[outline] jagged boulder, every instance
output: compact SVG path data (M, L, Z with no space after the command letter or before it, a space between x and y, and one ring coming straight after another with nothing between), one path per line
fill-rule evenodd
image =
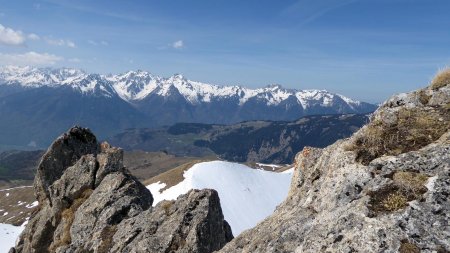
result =
M98 144L95 136L91 132L81 128L74 127L54 141L51 146L43 156L37 169L34 183L35 193L38 200L43 201L49 198L49 194L48 190L50 185L56 180L60 178L66 169L76 163L83 155L90 154L96 156L98 152Z
M112 241L118 241L111 250L115 252L212 252L221 248L233 238L229 224L223 221L223 216L220 207L220 202L217 192L213 190L191 190L183 197L177 199L177 201L164 201L158 204L153 210L145 212L121 224L121 229L114 236Z
M99 144L93 134L87 129L75 126L55 141L43 157L39 166L35 181L36 196L39 201L39 208L30 220L15 246L10 252L96 252L211 252L219 249L233 238L230 227L223 217L217 192L213 190L192 191L175 201L152 208L153 199L151 193L133 176L123 166L123 153L121 149L115 148L106 143Z
M382 105L374 114L370 123L348 139L339 141L324 149L306 148L296 156L295 170L288 197L276 210L273 214L255 227L242 233L225 246L220 252L413 252L450 252L450 72L446 81L415 92L395 96Z

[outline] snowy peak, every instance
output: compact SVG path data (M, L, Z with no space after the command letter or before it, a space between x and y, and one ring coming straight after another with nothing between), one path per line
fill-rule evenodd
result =
M40 68L42 69L30 67L6 66L4 67L0 67L0 81L1 81L7 84L19 84L23 86L31 87L50 86L55 86L62 85L78 81L86 77L88 75L83 71L78 69L64 68L56 69L44 68Z
M29 88L50 87L54 88L61 87L69 87L85 95L91 95L108 97L112 97L116 95L116 92L112 85L112 83L99 74L88 74L82 70L69 68L60 68L58 69L44 68L22 67L12 66L8 66L0 68L0 84L13 85L20 85Z
M123 99L128 101L135 100L140 100L144 98L152 92L157 88L159 83L161 82L162 78L154 75L146 71L139 70L137 71L129 71L123 74L106 76L105 78L113 84L113 87L119 96Z
M112 86L111 82L105 79L101 76L97 74L90 74L85 77L79 80L70 83L70 86L75 90L77 90L84 94L90 94L98 96L102 96L111 97L116 96L117 94L115 90Z
M168 77L168 81L175 82L180 82L187 81L187 80L184 76L183 74L177 73L175 74L169 78Z

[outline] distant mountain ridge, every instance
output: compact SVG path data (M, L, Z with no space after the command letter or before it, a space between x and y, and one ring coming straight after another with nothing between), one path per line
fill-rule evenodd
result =
M231 125L219 125L192 123L178 123L169 127L154 129L143 128L129 129L106 140L111 144L128 150L158 151L163 150L168 153L184 157L188 156L201 157L214 155L227 161L242 162L256 162L280 164L289 164L293 162L295 154L306 146L315 147L325 147L340 139L348 137L368 121L368 115L358 114L350 114L346 115L326 115L306 116L295 121L248 121Z
M64 68L58 69L10 66L0 67L0 116L3 120L0 124L0 145L24 145L36 143L39 147L44 147L61 132L75 124L89 127L98 132L100 137L110 136L127 128L164 126L182 122L216 124L230 124L250 120L294 120L306 115L362 113L370 113L376 109L376 105L353 100L344 96L321 90L304 90L286 89L278 85L272 85L262 88L252 89L239 86L220 86L190 80L179 74L164 78L141 70L112 75L90 74L78 69Z
M263 88L252 89L239 86L222 86L194 81L187 79L182 74L176 74L168 78L161 77L142 70L130 71L122 74L110 75L89 74L80 69L64 68L57 69L10 66L0 67L0 82L11 85L17 84L24 87L37 88L45 86L57 88L63 86L70 87L83 93L99 94L101 90L104 96L110 96L117 95L129 102L142 100L153 94L168 97L174 88L189 102L193 104L212 101L221 98L234 97L238 98L240 106L255 97L265 101L269 105L278 105L292 96L296 98L298 103L305 109L312 106L312 101L324 106L332 106L333 100L343 100L351 109L358 110L363 102L353 100L342 95L330 93L325 90L304 90L286 89L277 84L269 85Z

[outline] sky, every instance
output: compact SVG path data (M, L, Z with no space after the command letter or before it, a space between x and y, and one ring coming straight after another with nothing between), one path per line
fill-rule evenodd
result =
M42 67L74 67L98 74L117 73L140 69L165 77L180 73L192 80L223 85L239 85L254 88L278 83L287 88L306 89L324 89L364 101L375 103L383 101L394 93L404 92L426 86L437 71L450 64L450 1L446 0L219 0L144 0L140 1L134 0L50 0L40 1L22 0L18 1L0 0L0 65L28 65Z

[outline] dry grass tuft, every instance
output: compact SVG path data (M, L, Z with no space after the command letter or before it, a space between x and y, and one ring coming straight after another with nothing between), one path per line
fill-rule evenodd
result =
M446 68L438 72L431 82L431 87L434 91L435 90L439 89L450 84L450 68Z
M173 205L174 201L172 201L164 200L161 204L162 207L167 217L168 216L171 214L171 208Z
M396 112L397 121L396 124L388 126L379 121L372 121L354 141L346 149L356 151L356 160L367 166L373 159L386 155L397 155L406 152L417 150L427 145L440 138L450 127L450 115L445 110L431 112L415 108L407 109L403 108Z
M399 171L394 173L392 177L393 183L384 187L381 189L369 193L370 198L369 209L376 215L380 213L393 212L404 208L408 206L408 202L421 198L423 194L428 190L425 185L429 178L427 175L420 173L403 171Z
M394 192L387 196L387 197L382 203L382 204L386 211L394 211L399 210L407 206L408 199L401 193L399 192Z
M416 93L420 102L424 105L427 105L431 97L431 95L427 95L426 90L421 90Z
M428 180L429 177L427 175L419 173L402 171L401 171L394 173L393 178L394 182L403 192L407 194L411 194L417 197L427 191L425 185Z
M418 248L415 244L411 243L406 240L403 240L399 249L399 253L419 253L421 252L420 248Z

